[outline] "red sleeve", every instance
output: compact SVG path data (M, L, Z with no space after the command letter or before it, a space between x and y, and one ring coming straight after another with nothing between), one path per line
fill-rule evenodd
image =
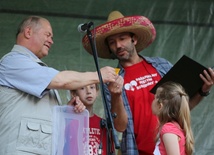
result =
M183 133L181 129L180 130L180 126L176 123L169 122L169 123L164 124L160 132L160 136L162 137L165 133L170 133L175 134L180 137L182 137L182 133Z

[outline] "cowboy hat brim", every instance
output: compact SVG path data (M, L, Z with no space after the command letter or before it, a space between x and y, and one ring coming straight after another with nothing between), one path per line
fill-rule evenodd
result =
M156 32L154 27L152 23L146 17L142 16L128 16L126 17L121 18L111 21L110 21L95 28L96 29L91 30L92 34L95 38L98 57L108 59L112 58L111 57L111 53L106 43L106 38L108 37L119 33L128 32L135 34L137 38L136 51L139 52L150 45L154 40L156 35ZM92 51L87 35L85 35L82 40L83 45L87 52L88 52L93 55Z

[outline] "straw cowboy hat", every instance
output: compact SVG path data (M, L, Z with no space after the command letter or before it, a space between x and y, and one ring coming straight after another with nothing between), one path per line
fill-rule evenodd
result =
M108 17L107 22L94 28L94 29L90 31L95 38L98 57L107 59L111 59L111 52L108 47L106 42L106 38L112 35L125 32L130 32L136 35L137 37L138 43L137 41L136 48L137 52L139 52L150 45L154 40L156 36L156 31L153 25L149 19L143 16L128 16L124 17L119 11L114 11L110 13ZM86 34L82 40L83 47L91 54L93 54L92 51L90 43L88 38Z

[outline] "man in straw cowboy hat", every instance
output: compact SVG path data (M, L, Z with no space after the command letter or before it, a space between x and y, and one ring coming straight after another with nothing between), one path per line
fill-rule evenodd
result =
M155 132L157 125L157 118L152 113L151 104L155 96L149 92L160 79L169 71L173 64L162 58L156 57L147 57L139 55L139 52L149 46L154 40L156 36L156 31L149 19L143 16L129 16L125 17L118 11L114 11L109 14L107 22L99 26L95 27L95 31L93 30L90 32L95 36L98 55L100 58L109 59L118 59L119 61L118 67L120 68L119 74L124 77L124 83L123 100L128 116L128 125L126 130L123 134L121 148L122 154L133 155L152 155L155 147L154 137L155 139ZM209 67L209 73L204 71L205 76L201 75L200 76L204 83L202 87L202 92L208 92L212 87L214 79L214 71ZM198 93L191 99L190 108L196 106L203 97L203 94ZM88 38L87 36L84 36L82 41L83 45L87 52L92 53ZM106 97L110 100L110 95Z

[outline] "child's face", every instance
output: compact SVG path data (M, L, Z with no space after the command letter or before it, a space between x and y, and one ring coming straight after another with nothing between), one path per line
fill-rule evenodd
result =
M98 90L96 89L96 85L94 84L90 85L87 85L89 86L83 87L81 88L76 90L76 95L79 96L80 99L86 107L87 106L93 105L95 101L98 94Z
M158 115L160 110L162 107L162 103L159 103L158 99L159 101L159 98L158 97L161 90L161 88L158 88L156 91L155 97L152 103L152 110L153 114Z

